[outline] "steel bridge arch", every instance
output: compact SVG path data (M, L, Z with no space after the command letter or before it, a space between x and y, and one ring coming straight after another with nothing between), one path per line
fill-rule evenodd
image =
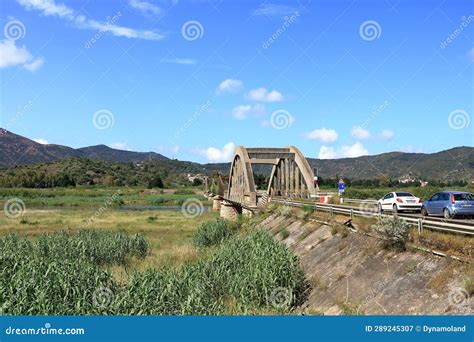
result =
M231 164L227 194L227 199L237 203L249 206L256 206L262 202L260 199L266 196L271 195L291 197L308 198L316 194L313 172L308 162L301 152L296 147L292 146L281 148L247 148L243 146L238 146L235 151ZM273 165L267 189L263 192L256 189L252 167L255 164L262 164Z

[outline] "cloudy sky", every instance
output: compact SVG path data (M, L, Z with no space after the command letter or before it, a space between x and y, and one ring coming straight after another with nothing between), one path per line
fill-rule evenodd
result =
M473 101L474 11L470 0L447 1L441 0L412 1L404 0L314 1L146 0L95 1L85 0L6 0L1 2L0 21L0 63L1 83L0 126L43 143L52 143L78 147L103 144L122 149L159 152L173 158L203 162L229 161L236 145L253 146L298 146L307 157L331 158L350 157L394 151L433 152L461 145L474 145Z

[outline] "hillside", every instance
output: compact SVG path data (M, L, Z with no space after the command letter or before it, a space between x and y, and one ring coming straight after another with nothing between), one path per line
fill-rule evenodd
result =
M345 177L353 180L370 179L385 175L393 179L399 179L408 175L413 179L434 180L442 182L463 181L469 182L474 180L474 147L462 146L431 154L417 153L392 152L369 156L363 156L355 158L329 159L307 159L313 168L318 168L319 174L323 179L339 177ZM150 161L156 161L162 171L184 173L208 173L215 170L227 176L231 163L200 164L191 162L172 160L160 154L153 152L138 152L119 150L103 145L99 145L75 149L65 146L49 144L43 145L29 139L4 130L0 129L0 166L5 168L22 166L27 165L26 169L45 168L45 165L39 166L35 165L61 161L70 157L82 158L112 163L112 166L105 163L101 164L105 174L111 167L118 168L114 163L122 163ZM264 165L256 165L253 172L268 175L271 169ZM63 170L64 164L56 163L56 166L47 166L55 170ZM134 170L130 169L129 177L133 177ZM118 178L125 178L124 174Z
M310 166L319 168L319 174L323 177L334 177L337 175L351 178L352 179L368 179L383 175L387 175L392 178L397 179L409 174L414 178L445 181L460 180L470 181L474 179L474 147L463 146L430 154L416 153L393 152L370 156L364 156L356 158L350 158L323 160L317 159L309 159Z
M124 186L148 186L156 183L159 178L166 187L171 187L190 183L184 174L201 172L201 168L192 163L173 160L148 160L138 163L128 162L128 163L108 161L76 157L72 157L49 163L25 165L0 169L0 187L48 188L58 186L82 186L87 185Z
M10 132L4 129L0 129L0 166L10 166L32 164L52 162L70 157L79 157L109 161L124 162L138 162L148 160L169 160L169 158L154 152L142 153L144 152L136 152L114 149L104 145L93 146L76 149L65 146L52 144L47 144L43 145L32 140Z

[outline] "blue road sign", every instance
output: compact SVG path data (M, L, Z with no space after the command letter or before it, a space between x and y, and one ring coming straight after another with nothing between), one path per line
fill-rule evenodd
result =
M338 183L338 190L342 192L345 190L345 183L341 178Z

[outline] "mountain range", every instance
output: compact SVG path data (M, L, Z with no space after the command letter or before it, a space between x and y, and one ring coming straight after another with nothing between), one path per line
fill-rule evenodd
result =
M81 157L91 159L97 159L106 161L129 162L138 162L146 160L169 160L169 158L154 152L138 152L128 151L111 148L105 145L99 145L75 149L67 146L52 144L41 144L25 137L15 134L4 129L0 129L0 166L11 166L51 162L64 159L70 157Z
M474 147L462 146L430 154L420 153L392 152L375 155L352 158L330 159L318 159L308 158L310 165L316 169L322 178L340 176L355 179L370 179L382 175L386 175L394 179L404 178L447 181L462 180L470 182L474 180ZM52 144L41 144L22 136L15 134L4 129L0 129L0 166L6 168L15 166L55 162L61 160L72 157L79 157L114 162L137 162L152 160L169 165L170 159L160 154L153 152L137 152L114 149L104 145L99 145L75 149L70 147ZM199 172L219 171L223 174L229 174L230 163L201 164L182 161L172 161L175 167L182 163L185 170ZM268 173L268 169L257 164L254 171L258 173Z

